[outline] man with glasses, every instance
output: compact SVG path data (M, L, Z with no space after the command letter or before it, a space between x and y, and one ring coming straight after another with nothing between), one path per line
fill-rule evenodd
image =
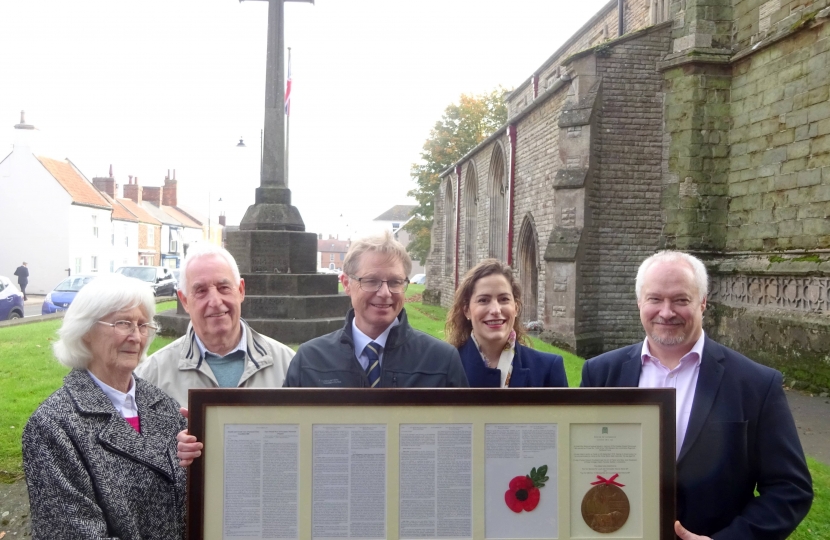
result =
M189 388L214 388L221 387L270 388L281 387L290 361L294 354L290 348L253 330L240 316L245 293L245 282L241 277L235 260L227 250L208 244L198 244L190 248L181 270L178 295L191 320L185 335L157 352L138 366L134 373L163 390L182 405L186 407Z
M367 238L353 242L345 258L341 282L352 303L343 328L327 335L308 341L299 348L289 367L284 387L355 387L359 388L430 387L467 387L468 383L457 350L448 344L410 327L403 304L412 262L404 247L387 232L381 236Z

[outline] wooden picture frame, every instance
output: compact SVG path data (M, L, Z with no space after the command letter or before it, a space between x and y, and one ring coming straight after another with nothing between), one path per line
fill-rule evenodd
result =
M263 529L278 527L282 538L324 538L350 532L383 538L627 538L674 540L675 498L675 393L673 389L608 388L532 389L223 389L189 390L190 432L206 445L202 456L190 466L188 482L188 539L265 538L269 535L241 533L238 526L260 518ZM367 440L374 450L327 450L328 441ZM615 492L624 507L595 506ZM256 509L270 500L289 501L275 504L280 516ZM348 492L329 483L348 474ZM354 515L364 503L371 508L366 519ZM523 492L520 487L532 473L535 483Z

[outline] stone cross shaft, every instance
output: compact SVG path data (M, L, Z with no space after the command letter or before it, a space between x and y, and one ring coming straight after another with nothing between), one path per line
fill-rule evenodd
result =
M299 1L313 3L313 0L257 0L269 2L267 45L263 146L260 186L256 191L255 204L248 209L240 224L241 230L273 230L304 231L305 227L298 210L291 205L291 194L286 184L286 145L284 106L285 91L284 54L284 5L286 1Z
M286 1L301 1L313 3L313 0L257 0L269 2L268 18L265 103L263 147L263 160L260 186L285 187L285 125L284 104L285 94L284 51L285 47L284 36L284 5Z

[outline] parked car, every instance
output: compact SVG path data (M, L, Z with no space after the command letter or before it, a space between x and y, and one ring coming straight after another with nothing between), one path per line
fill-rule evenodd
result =
M420 274L416 274L410 279L410 283L413 284L424 285L426 280L426 275L422 273L418 273Z
M0 320L18 319L24 317L24 306L23 295L9 279L0 275Z
M174 296L177 283L170 269L166 267L156 266L126 266L117 268L115 272L144 281L152 286L155 296Z
M94 274L88 275L81 274L77 274L67 277L62 281L50 292L45 297L42 307L42 314L44 315L66 310L74 299L78 292L88 283L98 275Z

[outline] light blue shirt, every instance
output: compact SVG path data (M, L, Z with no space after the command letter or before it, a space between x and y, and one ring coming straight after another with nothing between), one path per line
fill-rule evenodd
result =
M373 341L382 347L379 357L380 366L382 365L385 347L391 329L400 324L396 317L391 324L377 338L373 339L368 336L358 329L353 318L352 325L352 333L355 351L355 355L363 369L366 370L369 365L369 359L364 353L366 346Z
M207 350L202 341L195 335L196 343L200 350L202 357L210 368L214 376L219 387L224 388L234 388L238 386L244 369L247 346L246 332L245 325L240 323L242 332L240 341L235 348L223 356Z

